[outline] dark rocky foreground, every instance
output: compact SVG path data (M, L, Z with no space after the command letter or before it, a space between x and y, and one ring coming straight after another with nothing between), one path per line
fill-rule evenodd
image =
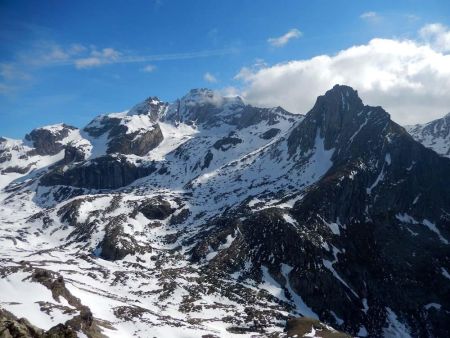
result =
M4 276L17 271L27 271L32 272L30 276L32 281L43 285L50 290L55 301L60 301L60 297L65 299L75 310L67 308L67 311L76 311L78 314L65 323L57 325L46 331L43 330L33 325L25 318L18 318L11 313L0 308L0 337L5 338L74 338L78 337L77 332L81 332L92 338L102 338L107 337L102 334L97 322L93 317L92 313L89 308L81 304L80 300L72 295L69 290L65 287L65 282L62 276L47 270L33 268L24 264L21 268L3 269L1 272ZM45 309L45 304L41 304L41 308ZM105 322L101 325L107 325Z

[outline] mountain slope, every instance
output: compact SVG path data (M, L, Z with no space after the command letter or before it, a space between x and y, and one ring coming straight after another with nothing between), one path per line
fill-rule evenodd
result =
M207 89L196 89L170 104L151 97L126 112L101 115L81 130L63 125L43 128L53 132L50 138L31 136L26 141L2 140L2 187L0 199L1 282L13 289L31 290L27 279L37 267L59 273L71 295L90 310L92 319L87 326L69 326L73 331L91 336L99 330L108 337L197 336L210 334L220 336L280 335L289 316L304 316L318 319L349 334L363 336L445 336L449 334L450 264L450 187L441 182L450 175L450 160L424 147L393 121L381 107L366 107L351 87L336 86L321 97L304 117L288 113L280 107L270 109L248 106L239 98L225 98ZM68 317L56 316L64 300L42 300L52 309L46 312L25 297L17 296L19 304L0 298L1 306L18 317L34 320L40 316L50 323L67 323Z
M450 113L442 118L434 120L425 124L419 124L415 125L405 126L405 128L414 138L414 139L443 156L450 157Z

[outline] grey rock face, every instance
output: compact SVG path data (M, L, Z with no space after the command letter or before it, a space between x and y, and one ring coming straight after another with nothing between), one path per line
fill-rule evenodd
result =
M84 160L85 158L85 154L81 148L76 147L69 144L68 146L67 144L64 150L64 158L63 160L65 164L69 164L73 162L80 162Z
M95 189L116 189L128 185L137 179L148 175L155 170L151 167L140 167L128 162L126 158L121 156L113 156L107 155L70 168L64 171L62 167L57 168L42 177L41 184L46 186L63 185L75 187Z
M226 137L224 138L219 140L213 144L213 146L215 149L225 151L234 146L240 143L242 143L242 140L236 137Z
M158 97L150 97L142 102L134 106L128 113L128 115L133 115L135 114L140 115L144 114L149 115L152 121L156 122L159 118L163 116L168 106L168 103L160 101Z
M280 130L281 129L276 128L272 128L262 134L260 137L267 140L272 138L279 134Z
M39 128L34 130L25 136L26 140L32 143L34 150L32 150L32 154L43 155L54 155L60 152L64 147L59 141L63 140L64 138L68 136L70 131L77 128L68 125L62 124L58 130L50 130L43 128Z
M171 207L170 203L161 199L153 198L154 199L149 199L142 203L138 210L147 218L151 220L163 220L170 216L174 211Z
M303 337L307 336L312 332L317 332L321 337L332 338L351 338L351 336L342 332L334 330L325 324L315 319L310 318L306 317L301 317L297 318L293 318L287 321L286 327L286 331L287 337Z
M103 116L102 118L98 118L89 124L84 130L86 132L93 137L99 137L105 134L108 136L108 147L106 153L111 154L115 153L122 154L133 154L139 156L143 156L160 144L163 140L163 136L159 125L155 122L150 129L147 130L143 129L129 133L128 126L121 124L122 119L118 117Z
M14 272L26 272L32 274L28 277L32 282L41 284L51 292L53 299L59 301L64 299L69 306L63 306L66 313L70 314L77 313L75 316L63 323L58 324L45 331L33 325L25 318L18 318L11 313L3 309L0 309L0 337L5 338L26 338L30 337L37 338L77 338L80 332L90 337L99 338L105 338L106 336L102 334L98 321L93 316L90 308L82 304L79 299L72 295L66 286L64 278L60 275L51 271L39 268L35 268L23 264L9 271L7 268L1 271L2 275Z
M108 148L107 153L111 154L115 153L124 154L133 154L139 156L143 156L156 147L163 141L163 135L158 124L155 124L152 129L144 132L126 133L127 129L125 126L118 126L110 131L110 140L108 144Z
M149 246L145 248L140 246L134 238L130 235L125 233L123 226L123 220L120 216L111 220L107 225L105 229L105 235L102 241L96 251L98 252L98 256L104 259L113 261L122 259L126 256L130 254L142 253L147 252L151 252L151 248Z
M110 117L105 115L105 116L98 117L89 123L83 130L90 136L94 137L98 137L115 128L119 126L122 119L118 118Z

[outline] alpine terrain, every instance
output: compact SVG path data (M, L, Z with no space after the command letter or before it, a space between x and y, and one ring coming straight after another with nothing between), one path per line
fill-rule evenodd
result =
M246 104L240 97L224 97L209 89L195 89L170 104L152 96L125 112L100 115L81 130L63 123L34 129L21 140L0 138L0 337L337 337L450 337L450 115L422 126L403 127L395 123L383 108L364 105L357 92L348 86L337 85L318 98L311 110L304 115L290 113L280 107L260 108Z
M443 156L450 157L450 113L442 118L438 119L422 125L417 125L405 126L406 130L418 141L427 147L432 149Z

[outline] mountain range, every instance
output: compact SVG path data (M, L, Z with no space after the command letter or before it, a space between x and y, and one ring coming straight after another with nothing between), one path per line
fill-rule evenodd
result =
M171 104L152 96L125 112L100 115L82 129L63 124L34 129L21 140L0 138L0 322L0 332L19 333L36 337L291 337L302 332L309 336L350 337L447 337L450 331L450 115L423 125L401 127L382 107L366 106L352 87L337 85L318 98L311 110L303 115L290 113L281 107L261 108L248 105L239 97L226 97L207 89L194 89Z

